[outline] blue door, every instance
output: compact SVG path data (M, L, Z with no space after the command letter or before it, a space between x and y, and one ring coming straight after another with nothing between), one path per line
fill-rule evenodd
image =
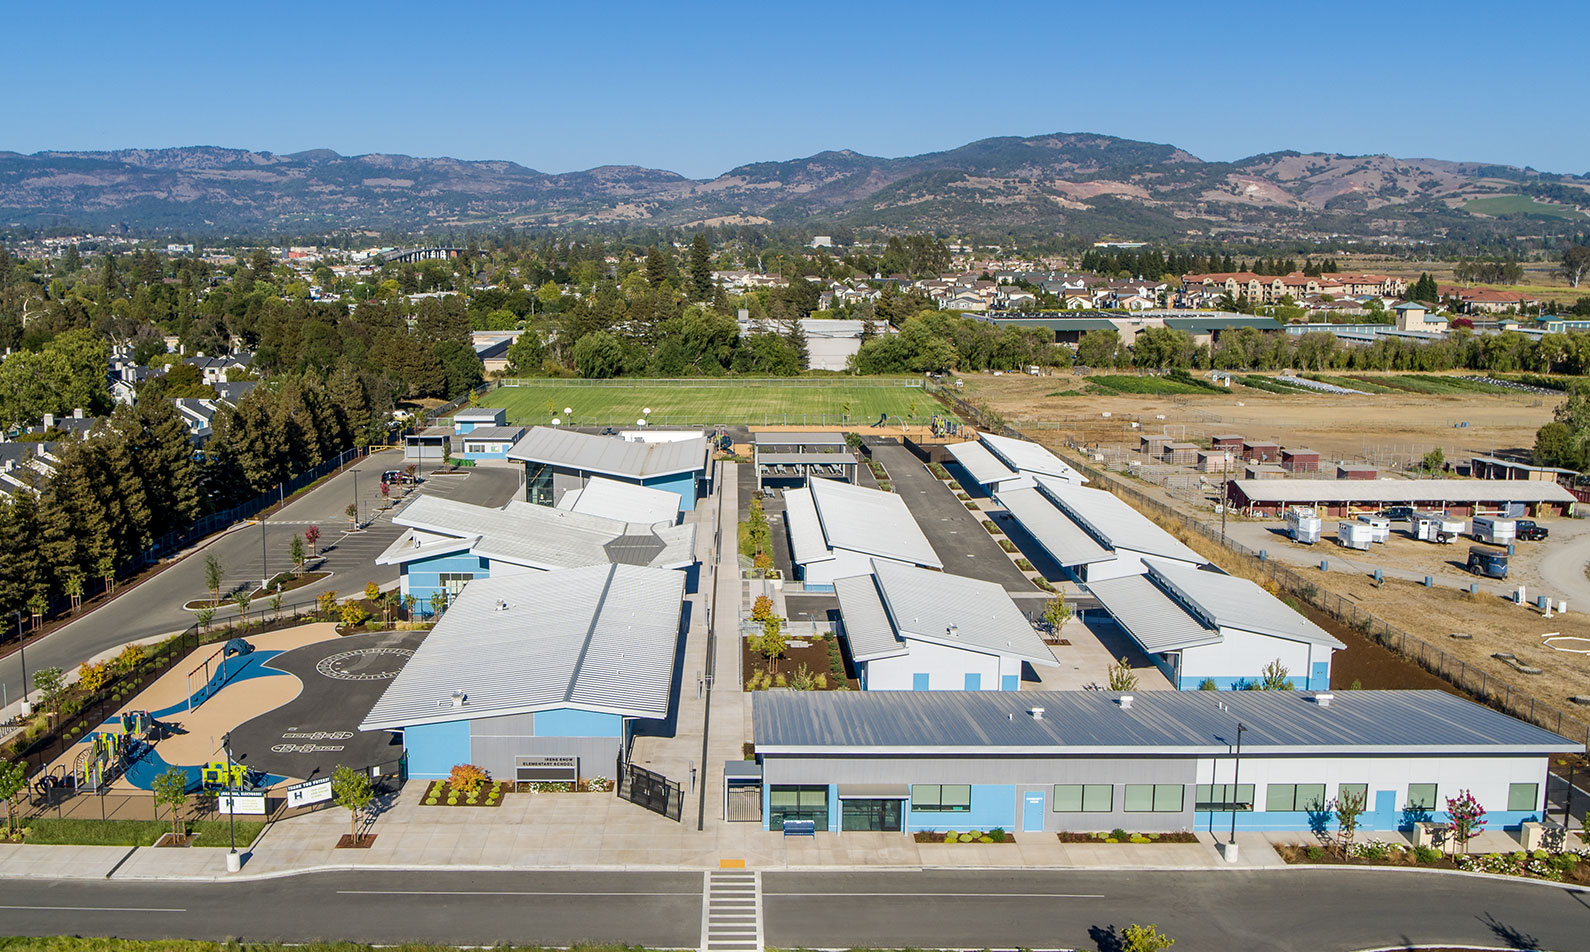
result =
M964 686L966 691L976 691L980 690L980 673L966 673L965 676Z
M1019 675L1003 675L1001 679L1001 691L1019 691Z
M913 676L913 682L912 691L929 691L929 674L925 673L915 673Z
M1030 791L1025 793L1022 821L1022 832L1041 832L1043 828L1045 797L1043 791Z
M1311 690L1329 690L1330 664L1328 660L1323 662L1315 662L1312 667L1312 672L1309 684Z

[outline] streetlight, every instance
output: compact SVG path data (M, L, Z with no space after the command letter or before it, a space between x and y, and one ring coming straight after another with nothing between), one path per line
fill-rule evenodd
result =
M22 613L19 609L12 613L16 616L19 639L19 657L21 665L24 690L24 695L22 703L22 713L26 715L31 713L29 698L29 684L25 658L25 640L22 627Z
M1228 862L1236 862L1238 854L1237 846L1235 842L1235 833L1237 814L1240 808L1239 798L1240 762L1242 735L1246 728L1240 720L1237 726L1237 732L1235 748L1231 800L1231 827L1226 852L1226 858Z
M230 844L230 851L227 858L227 868L229 872L240 870L241 862L236 849L235 826L236 798L238 792L236 788L232 756L230 748L230 733L226 732L223 736L223 747L225 751L227 763L227 783L229 794L229 807L228 812Z

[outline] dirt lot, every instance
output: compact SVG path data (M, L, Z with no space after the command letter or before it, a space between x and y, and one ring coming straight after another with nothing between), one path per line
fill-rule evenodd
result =
M1551 419L1556 400L1545 396L1376 394L1364 395L1279 395L1237 386L1227 394L1160 396L1046 396L1051 393L1084 389L1088 382L1070 373L1045 377L966 375L964 398L975 404L987 403L1015 425L1037 436L1052 430L1057 439L1073 438L1091 445L1136 447L1141 432L1171 432L1190 440L1228 432L1291 446L1306 446L1321 452L1324 467L1337 460L1369 461L1387 467L1420 457L1431 448L1441 447L1449 460L1532 446L1535 431Z

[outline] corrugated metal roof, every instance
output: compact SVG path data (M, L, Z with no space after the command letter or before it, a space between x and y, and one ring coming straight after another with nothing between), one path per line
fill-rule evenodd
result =
M675 441L653 442L631 442L615 437L599 436L561 428L536 426L507 453L510 459L548 464L581 471L636 478L642 478L703 470L707 467L708 447L705 436Z
M361 724L361 730L375 730L571 707L635 717L664 718L668 714L685 581L682 572L614 565L470 581ZM450 701L454 692L464 692L467 702L457 708Z
M1329 707L1321 707L1307 691L1197 692L1153 691L1136 693L1131 709L1122 709L1115 692L759 692L753 695L754 741L759 754L795 753L1140 754L1147 753L1226 754L1235 740L1238 721L1244 725L1243 751L1258 754L1519 754L1581 751L1582 744L1442 691L1357 691L1337 692ZM1035 706L1045 709L1042 720L1029 714Z
M920 565L942 568L942 563L899 495L830 480L820 480L812 483L808 489L822 527L827 548L849 550Z
M1116 555L1097 541L1082 527L1035 488L1001 491L995 498L1037 542L1060 564L1067 567L1111 560Z
M491 426L478 426L466 433L460 434L454 434L459 441L516 441L523 435L525 427L515 426Z
M1233 484L1250 500L1257 503L1359 502L1384 504L1430 502L1465 504L1477 502L1538 502L1573 503L1576 497L1556 482L1540 480L1390 479L1348 481L1311 479L1289 479L1282 481L1233 480Z
M664 547L652 564L657 567L682 568L694 563L695 526L631 523L515 501L496 509L422 494L393 517L394 524L428 532L461 537L478 537L471 550L477 555L544 570L608 564L609 558L604 546L623 535L654 535Z
M961 443L947 445L946 449L977 483L985 485L998 481L1015 478L1019 475L995 457L981 442L969 441Z
M785 502L785 523L791 544L793 561L800 566L833 558L828 546L809 488L787 490L783 495Z
M1200 564L1206 560L1120 498L1106 491L1077 486L1061 480L1040 476L1035 478L1040 491L1101 542L1115 549L1127 549L1136 552Z
M1222 636L1218 629L1207 625L1170 597L1145 575L1131 575L1089 584L1088 589L1111 615L1147 653L1154 654L1221 642Z
M908 645L896 635L872 575L835 579L834 587L843 620L843 629L854 659L860 662L908 654Z
M964 649L1024 659L1038 664L1056 665L1053 655L1001 585L874 558L873 571L883 603L899 636Z
M1150 573L1158 581L1221 626L1342 649L1347 646L1252 581L1218 572L1206 571L1183 564L1160 561L1144 561Z
M634 483L600 477L590 477L569 508L573 512L631 523L650 524L677 522L683 499L678 493L639 485Z
M978 436L981 442L1010 468L1020 472L1047 475L1075 483L1087 482L1075 469L1054 455L1051 451L1037 443L1010 438L982 431Z

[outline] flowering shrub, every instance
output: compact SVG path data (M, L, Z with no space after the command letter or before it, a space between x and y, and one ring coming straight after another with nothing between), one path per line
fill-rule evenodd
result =
M482 784L489 780L489 775L484 769L472 764L463 763L455 765L450 771L448 784L451 789L469 794L477 793Z
M110 681L112 675L109 666L106 662L90 663L85 662L80 665L78 673L78 680L80 687L89 695L96 693Z

